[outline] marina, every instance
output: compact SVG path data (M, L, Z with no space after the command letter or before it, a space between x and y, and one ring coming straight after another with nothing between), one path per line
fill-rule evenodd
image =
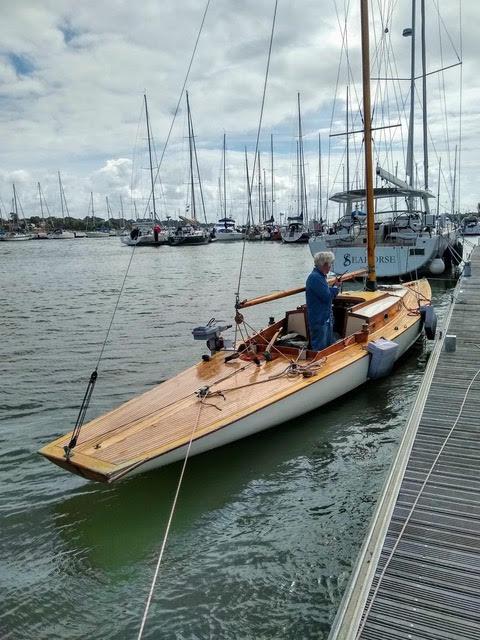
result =
M306 3L300 13L275 0L253 7L169 3L140 11L125 7L46 8L26 2L6 16L10 38L3 57L4 91L0 183L0 278L2 285L0 420L0 637L11 640L219 638L353 640L474 640L480 623L478 421L480 270L474 140L475 116L470 41L464 48L461 4L419 0L373 4L363 0L328 9Z

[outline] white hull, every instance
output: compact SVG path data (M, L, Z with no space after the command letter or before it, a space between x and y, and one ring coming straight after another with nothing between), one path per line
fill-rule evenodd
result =
M48 234L48 238L54 240L58 239L60 240L75 239L75 236L73 232L65 231L64 231L60 233L54 233Z
M442 256L449 244L454 244L457 235L453 232L449 234L428 236L429 235L417 236L412 244L404 245L386 245L378 244L376 248L376 263L377 277L382 278L397 277L426 269L434 258ZM341 246L331 246L328 234L310 238L309 245L312 255L320 251L332 251L335 256L335 270L340 273L354 271L367 265L366 246L353 246L347 241Z
M14 236L3 236L0 238L2 241L15 242L23 241L32 240L32 237L29 235L16 235Z
M473 226L464 228L463 233L464 236L475 236L480 235L480 224Z
M309 239L309 235L307 231L303 230L299 231L291 231L285 230L287 231L282 231L281 235L283 243L307 243Z
M353 390L366 382L368 378L369 356L366 352L365 356L333 374L289 396L267 406L202 438L193 441L189 455L193 456L225 445L288 421L318 408ZM167 465L184 459L187 451L187 444L149 461L135 468L126 475L130 476ZM417 339L420 333L420 320L395 340L399 345L397 359L406 352Z
M217 230L214 240L218 242L227 242L243 240L244 236L241 232L218 232Z
M110 236L109 232L94 231L90 232L87 231L85 235L86 235L87 238L105 238Z
M159 233L158 242L156 242L152 234L146 235L142 235L135 239L133 239L128 235L120 236L120 242L128 246L156 246L164 244L168 244L168 234L164 233Z

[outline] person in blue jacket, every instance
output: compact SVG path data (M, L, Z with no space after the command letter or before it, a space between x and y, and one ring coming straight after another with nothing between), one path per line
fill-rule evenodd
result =
M325 348L334 342L333 335L333 318L332 303L339 291L338 286L329 286L327 280L327 275L331 270L334 260L334 253L326 251L324 252L319 252L314 255L314 268L307 278L306 285L306 297L308 321L310 336L311 349L319 351Z

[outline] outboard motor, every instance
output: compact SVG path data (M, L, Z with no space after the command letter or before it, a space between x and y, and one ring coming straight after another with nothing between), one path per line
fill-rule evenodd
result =
M426 337L430 340L434 340L435 338L437 323L437 316L434 309L431 305L420 306L420 313Z
M225 345L224 340L222 336L222 332L232 327L232 325L220 325L212 317L206 325L196 327L191 331L195 340L206 340L207 346L209 348L211 355L223 349Z

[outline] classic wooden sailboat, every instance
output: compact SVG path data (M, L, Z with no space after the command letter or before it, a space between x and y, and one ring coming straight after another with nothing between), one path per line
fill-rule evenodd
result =
M287 310L283 318L250 335L243 314L246 308L305 291L303 287L243 301L237 299L234 323L242 339L236 342L234 352L225 350L221 332L228 328L211 322L194 330L194 337L206 339L210 352L199 363L160 385L82 426L80 422L73 431L45 446L39 453L67 470L92 480L113 482L132 474L162 466L234 441L289 420L317 408L354 389L370 379L387 374L393 364L417 339L424 323L434 333L429 303L431 294L427 280L376 288L373 212L373 182L371 158L371 116L369 84L367 0L361 0L364 67L365 165L369 233L367 286L365 291L345 291L336 297L333 311L338 341L319 352L310 348L306 305ZM354 272L344 278L349 279L364 272Z

